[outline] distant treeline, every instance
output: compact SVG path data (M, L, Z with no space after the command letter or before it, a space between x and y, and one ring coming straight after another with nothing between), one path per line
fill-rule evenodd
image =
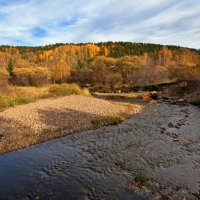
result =
M1 45L0 47L0 51L4 51L9 48L13 47L18 49L20 53L23 53L27 51L31 51L35 52L42 51L52 50L60 46L69 45L83 46L87 44L92 44L97 46L101 48L101 54L103 54L104 47L105 47L110 50L110 56L113 57L121 57L127 55L143 55L144 53L148 53L156 51L158 51L164 46L171 50L177 50L184 47L182 47L174 45L166 45L147 43L125 42L114 42L110 41L110 42L90 43L76 43L78 44L72 43L58 43L49 45L41 46L17 46ZM188 48L187 49L198 52L200 53L200 49Z
M111 88L119 88L125 85L129 86L155 84L178 80L199 79L200 63L200 51L195 49L185 48L177 46L140 43L122 42L107 42L105 43L71 44L59 44L34 47L26 47L0 46L0 81L5 83L7 79L11 83L17 85L31 85L38 86L50 83L77 82L81 85L104 87Z

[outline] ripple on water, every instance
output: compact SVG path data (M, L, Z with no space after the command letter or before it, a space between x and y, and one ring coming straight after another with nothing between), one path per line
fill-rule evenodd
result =
M181 144L174 143L168 135L160 133L160 127L167 127L169 123L181 113L177 106L164 105L154 104L155 109L151 109L146 111L140 115L134 116L118 126L112 126L96 130L86 131L80 134L75 134L35 146L28 149L0 156L0 200L9 199L20 199L24 200L35 199L49 200L98 199L120 200L129 199L145 199L128 188L128 183L133 177L134 170L146 168L154 175L161 179L165 178L168 181L179 184L185 180L190 184L191 188L198 180L198 167L200 163L199 145L199 138L193 137L197 140L189 146L181 146ZM199 113L193 113L196 118L189 124L196 124L197 128L200 126ZM178 131L183 139L189 141L191 134L186 137L182 127ZM198 135L200 129L194 131L192 126L188 125L188 132ZM192 110L189 112L198 112ZM157 112L153 112L156 108Z

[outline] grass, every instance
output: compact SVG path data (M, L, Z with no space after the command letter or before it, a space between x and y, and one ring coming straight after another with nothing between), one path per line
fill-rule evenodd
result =
M124 121L126 119L120 114L114 114L112 115L108 117L107 117L106 121L107 125L115 125L120 123Z
M98 118L91 120L91 122L95 129L96 128L97 128L101 126L102 124L103 126L103 118Z
M104 125L115 125L120 123L126 119L121 115L123 114L114 114L106 117L98 118L91 120L92 125L93 123L94 128L98 128Z
M71 95L81 95L90 96L90 94L88 90L82 90L78 85L74 84L63 84L59 85L51 85L47 87L42 88L30 87L9 87L6 92L0 93L0 111L1 111L9 107L12 107L16 105L28 104L29 103L34 102L39 99L41 99L53 97L57 97Z
M18 96L15 100L14 98L15 105L27 104L32 102L36 101L36 99L32 97L25 95L21 95L23 96Z
M140 183L145 184L149 179L148 175L143 171L139 171L139 173L138 171L135 177L135 181Z
M0 94L0 111L1 111L6 108L14 106L14 100L10 97Z
M0 111L2 111L7 108L10 107L12 107L16 105L26 104L32 102L36 101L35 100L28 96L19 96L16 98L14 98L0 94Z
M74 84L63 84L59 85L52 85L49 89L49 94L53 96L59 96L74 95L74 94L77 95L84 95L89 96L89 91L87 90L82 90L78 85Z

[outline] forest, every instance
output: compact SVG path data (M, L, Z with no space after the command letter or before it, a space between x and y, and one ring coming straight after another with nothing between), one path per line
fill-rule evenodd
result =
M177 46L150 44L142 43L120 42L105 42L107 43L69 44L59 44L35 47L5 46L0 46L0 87L8 83L12 85L23 86L34 86L38 87L53 83L76 83L84 87L88 87L103 88L108 91L122 88L123 87L129 87L151 85L181 81L189 81L198 83L200 78L200 51L195 49L185 48Z

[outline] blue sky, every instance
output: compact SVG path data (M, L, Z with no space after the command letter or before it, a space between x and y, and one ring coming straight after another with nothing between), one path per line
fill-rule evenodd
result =
M19 45L42 45L58 43L73 42L77 43L82 42L117 41L148 42L152 43L171 44L196 48L200 48L200 0L111 0L48 0L0 0L0 44Z

